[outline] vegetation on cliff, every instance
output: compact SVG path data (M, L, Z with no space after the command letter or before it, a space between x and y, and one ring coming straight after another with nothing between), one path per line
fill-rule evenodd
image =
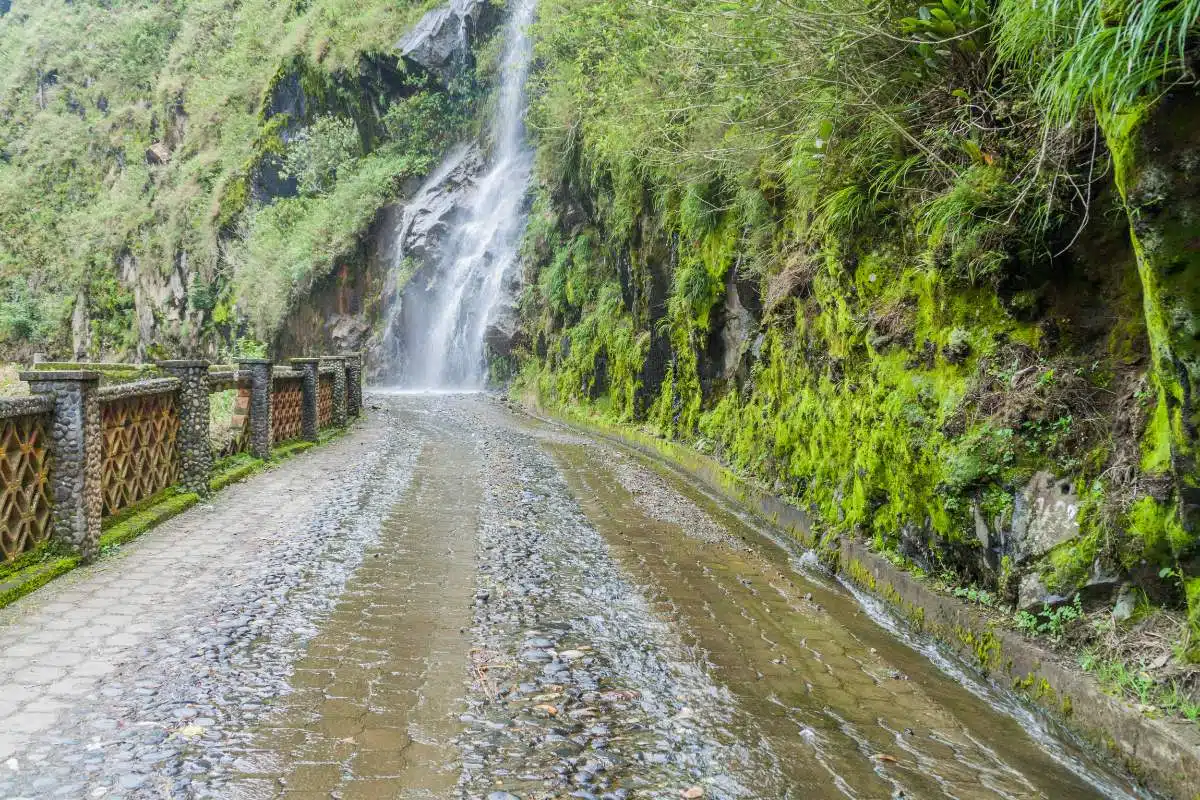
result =
M72 347L90 356L209 351L243 333L267 339L297 293L330 269L405 179L424 173L449 134L467 121L477 93L470 74L447 88L400 60L395 43L433 3L420 0L393 3L178 0L117 3L16 0L0 22L0 239L0 347L13 359L39 349L66 356Z
M1138 609L1119 623L1166 637L1160 648L1180 680L1195 681L1200 652L1200 559L1195 464L1197 194L1200 165L1194 62L1200 1L944 0L931 4L845 0L742 4L713 0L544 0L538 34L540 62L530 120L538 143L540 183L527 243L528 271L522 307L530 344L522 378L546 397L690 442L812 509L824 536L863 535L890 554L1037 615L1080 594L1089 608L1121 594Z

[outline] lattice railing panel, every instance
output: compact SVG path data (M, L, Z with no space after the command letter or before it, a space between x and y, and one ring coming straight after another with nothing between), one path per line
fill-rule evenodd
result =
M288 378L275 381L271 397L272 413L272 438L276 443L299 437L302 432L303 392L301 378Z
M152 495L176 482L178 467L178 457L175 445L179 424L173 391L103 400L101 404L101 417L103 441L102 490L105 515L111 515Z
M47 416L40 414L0 419L0 445L3 457L0 461L0 559L11 561L47 539L51 530L51 511L50 490L48 485L50 466L47 436Z
M325 428L333 424L333 401L334 379L332 375L320 375L318 386L318 428Z

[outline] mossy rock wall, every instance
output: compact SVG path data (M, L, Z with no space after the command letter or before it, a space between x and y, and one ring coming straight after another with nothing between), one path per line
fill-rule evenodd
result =
M1196 307L1190 294L1147 279L1147 258L1120 192L1111 184L1095 202L1099 209L1072 244L1050 262L1013 270L1011 279L980 284L948 275L928 241L911 235L911 222L866 228L856 240L795 253L756 275L742 268L749 222L736 208L692 218L686 195L629 204L637 214L629 224L611 184L591 173L568 170L539 190L527 239L523 313L528 342L520 379L550 404L583 406L592 414L686 442L812 512L818 537L862 539L956 582L986 586L1006 601L1037 609L1082 594L1089 605L1111 601L1122 584L1133 583L1156 602L1197 609L1177 574L1194 574L1197 535L1178 510L1196 473L1181 457L1191 441L1183 398L1190 398L1190 336L1182 310ZM1182 282L1192 250L1178 238L1157 240L1163 272ZM1158 301L1175 308L1169 333L1147 331ZM1164 379L1161 346L1180 356ZM655 187L647 185L624 196L649 198Z

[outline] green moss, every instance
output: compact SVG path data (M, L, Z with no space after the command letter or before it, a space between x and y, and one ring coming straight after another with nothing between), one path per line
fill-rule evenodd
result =
M0 583L0 609L45 585L57 577L70 571L80 564L80 559L76 556L66 556L32 566L11 575Z
M1185 656L1191 663L1200 663L1200 576L1185 579L1185 588L1188 610L1189 638L1185 652Z
M32 365L32 369L42 371L65 370L87 370L99 373L104 383L120 383L165 376L154 364L134 364L91 362L52 362L44 361Z
M1152 115L1148 102L1132 106L1126 112L1100 118L1113 157L1116 183L1125 205L1142 288L1143 314L1150 343L1155 406L1143 443L1143 469L1156 472L1172 471L1178 489L1194 497L1200 489L1195 434L1200 418L1200 406L1195 399L1200 388L1200 316L1200 256L1194 241L1195 216L1200 209L1200 196L1195 189L1194 153L1200 142L1197 127L1200 117L1192 97L1184 95ZM1189 538L1194 546L1200 519L1184 519L1181 524L1192 531ZM1195 501L1180 503L1180 511L1192 508Z
M4 582L10 577L31 567L44 564L49 561L57 560L70 555L52 542L47 541L30 550L13 560L0 563L0 582Z
M1163 503L1151 497L1141 497L1131 505L1126 520L1126 527L1135 545L1126 556L1132 561L1144 560L1154 565L1165 566L1173 564L1178 556L1186 552L1192 545L1192 537L1182 528L1175 505Z
M192 493L173 493L159 499L156 503L139 509L127 515L123 515L120 520L105 527L100 539L101 550L118 547L136 538L157 525L181 513L200 501L200 496Z
M239 482L262 469L266 462L255 458L245 453L240 453L222 460L214 466L213 475L210 481L210 490L216 492L233 483Z

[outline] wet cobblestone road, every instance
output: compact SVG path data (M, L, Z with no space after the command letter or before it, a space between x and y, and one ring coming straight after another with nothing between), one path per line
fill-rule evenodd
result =
M941 670L880 626L854 598L746 518L654 464L565 430L515 415L490 396L370 396L368 418L340 438L230 488L91 567L80 569L0 613L0 798L519 798L1130 797L1137 791L1030 717L950 665Z

